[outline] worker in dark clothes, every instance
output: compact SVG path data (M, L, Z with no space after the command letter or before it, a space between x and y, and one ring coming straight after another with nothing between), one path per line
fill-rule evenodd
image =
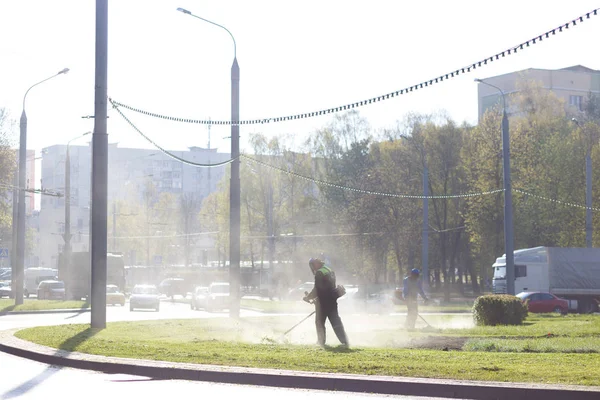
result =
M336 286L336 281L335 274L331 268L325 265L323 261L319 259L310 259L309 265L315 277L315 285L311 292L304 297L304 301L310 302L311 300L315 300L316 314L316 325L318 344L324 347L326 340L325 322L328 318L338 339L344 346L348 347L348 342L344 327L338 312L338 308L337 299L342 296L345 292L342 286Z
M403 279L403 291L402 295L407 305L407 316L405 326L408 329L414 329L418 313L418 304L417 300L419 293L425 301L429 301L423 290L422 286L422 282L420 278L420 271L416 268L411 270L411 274Z

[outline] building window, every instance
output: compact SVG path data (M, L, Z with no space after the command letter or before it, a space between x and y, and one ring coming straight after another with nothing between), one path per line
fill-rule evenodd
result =
M569 103L570 105L575 107L580 111L584 110L583 109L583 97L581 96L574 95L570 95L569 99Z

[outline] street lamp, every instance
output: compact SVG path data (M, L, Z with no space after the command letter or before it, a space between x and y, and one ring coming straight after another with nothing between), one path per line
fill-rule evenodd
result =
M70 272L71 244L71 234L70 230L71 226L70 218L71 206L70 199L71 201L70 162L70 143L73 141L81 138L92 133L90 130L68 141L66 146L65 169L65 229L63 237L65 243L63 252L64 258L64 269L69 276Z
M428 169L426 159L425 151L422 146L418 146L420 151L423 164L423 218L422 225L423 223L422 232L422 276L425 276L424 282L426 291L429 288L430 280L428 264L428 233L429 229L428 220L428 195L429 197L428 188L429 185L428 180ZM408 140L408 136L401 135L400 137Z
M188 10L181 8L176 9L183 13L194 17L223 29L230 35L233 41L234 49L234 57L231 69L231 154L232 161L231 166L230 193L230 293L232 300L230 311L230 317L236 318L239 317L240 305L240 172L239 149L239 91L240 69L237 61L236 52L236 45L235 38L229 30L221 25L193 14Z
M589 248L593 247L592 242L593 235L592 212L592 171L591 148L589 141L586 145L586 155L585 162L586 166L585 170L586 184L586 217L585 221L586 241L586 247ZM580 122L576 118L572 118L572 121L581 129L583 129Z
M515 295L515 280L514 257L513 219L512 210L512 191L511 182L510 159L509 123L506 111L506 102L504 92L498 87L480 79L475 79L475 81L493 88L497 90L501 93L503 101L502 132L503 156L504 203L504 230L505 246L506 268L506 285L507 293L511 295Z
M28 88L23 98L23 109L20 121L19 167L19 174L18 187L20 188L18 198L17 223L17 249L16 277L15 300L15 305L23 304L23 285L25 246L25 194L24 189L26 185L26 150L27 128L27 118L25 108L27 95L32 88L59 75L67 73L70 69L66 68L57 73L35 84Z

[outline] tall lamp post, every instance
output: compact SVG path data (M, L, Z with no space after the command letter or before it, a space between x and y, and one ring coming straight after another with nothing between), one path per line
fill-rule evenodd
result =
M72 236L70 231L71 227L71 190L70 167L70 143L73 141L90 134L92 132L87 132L68 141L66 146L65 169L65 230L63 235L64 243L65 243L63 252L64 258L64 269L69 276L71 273L70 267L71 255L71 238ZM66 287L67 292L65 297L70 298L69 288Z
M53 78L59 75L68 73L69 69L65 68L57 73L31 86L26 92L23 98L23 110L20 119L20 133L19 156L19 175L18 186L19 188L17 218L17 244L16 249L17 253L16 274L15 303L17 305L23 304L23 282L24 270L25 248L25 222L26 218L25 211L25 191L23 190L26 186L26 150L27 128L27 117L25 107L27 95L32 88Z
M108 35L108 0L96 0L95 60L94 126L92 140L91 219L90 253L91 257L91 309L90 324L92 329L106 329L106 294L107 272L107 195L108 173L108 144L107 121L107 79Z
M223 29L230 35L233 41L234 51L234 58L231 70L231 156L233 160L231 164L230 195L230 265L229 269L230 277L230 293L232 300L230 311L230 317L235 318L239 318L240 306L240 172L239 149L239 104L239 91L240 69L237 61L236 52L236 45L235 38L229 30L221 25L193 14L189 11L179 7L177 10Z
M591 150L591 146L589 142L586 145L585 171L586 187L586 217L585 221L586 241L586 247L589 248L593 247L592 242L593 235L592 212L592 169ZM583 129L582 125L576 118L572 118L572 121L581 129Z
M498 87L480 79L475 79L475 81L493 88L497 90L501 93L503 101L502 132L503 156L504 203L504 233L505 245L507 294L515 295L515 279L514 256L514 249L512 201L512 187L511 182L510 159L509 123L506 111L506 102L504 92Z

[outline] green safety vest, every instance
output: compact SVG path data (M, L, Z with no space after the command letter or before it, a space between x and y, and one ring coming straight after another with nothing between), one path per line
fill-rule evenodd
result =
M328 266L324 265L316 272L320 272L327 276L328 275L331 273L331 269Z

